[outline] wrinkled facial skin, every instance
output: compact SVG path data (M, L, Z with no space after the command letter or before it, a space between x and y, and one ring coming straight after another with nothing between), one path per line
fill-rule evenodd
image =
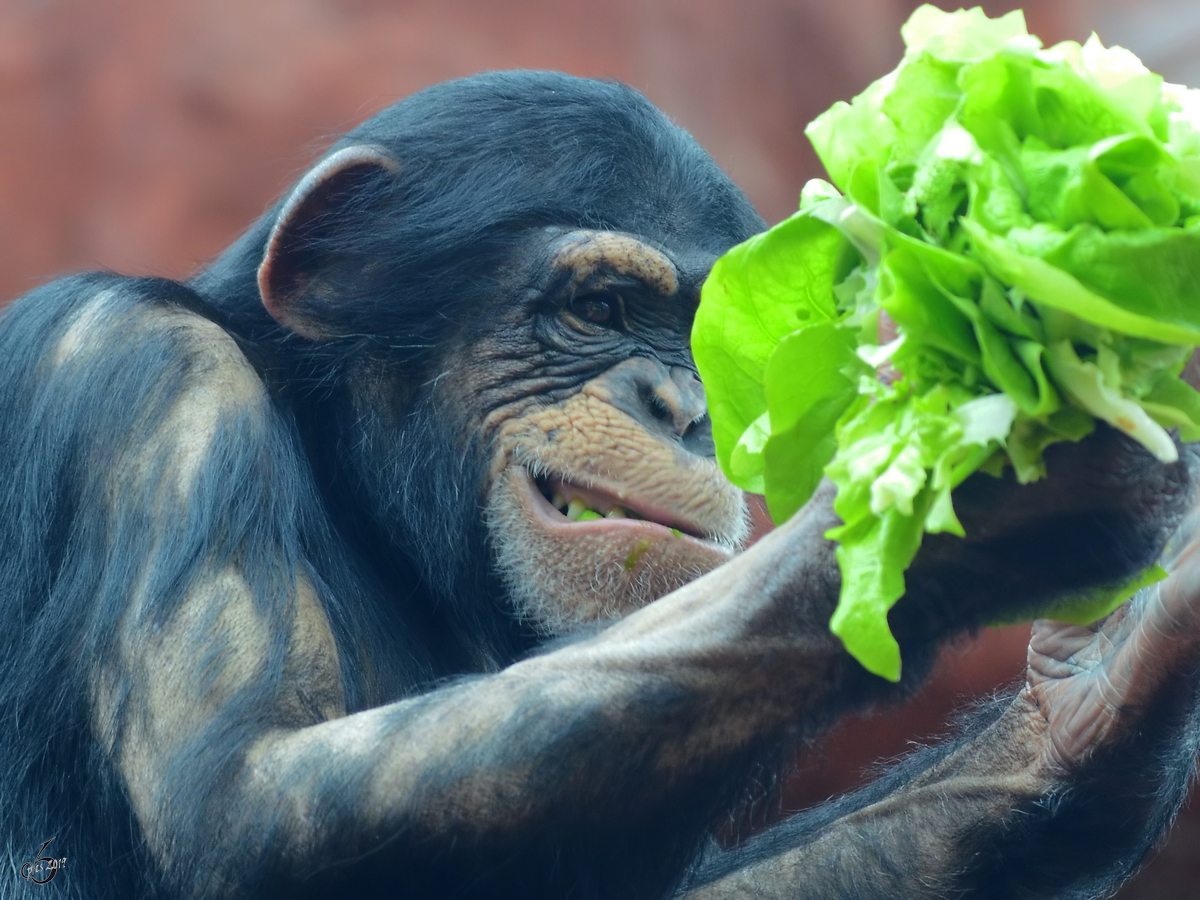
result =
M490 464L481 498L493 559L517 612L544 634L559 635L587 623L618 617L673 590L728 560L744 542L748 528L744 497L721 474L715 462L703 390L689 348L689 334L701 284L714 259L709 255L675 256L622 233L546 229L542 254L527 265L525 297L465 330L451 355L467 364L446 370L436 386L445 403L481 411L463 423L464 434L481 435Z

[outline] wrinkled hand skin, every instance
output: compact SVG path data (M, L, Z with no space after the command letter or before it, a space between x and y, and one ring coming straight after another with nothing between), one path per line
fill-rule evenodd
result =
M1200 533L1193 535L1170 565L1170 578L1143 591L1102 621L1086 626L1073 626L1042 619L1034 623L1028 654L1027 684L1020 697L1035 731L1044 731L1041 750L1048 772L1069 773L1083 763L1098 749L1134 732L1142 724L1139 719L1171 691L1175 673L1187 673L1200 659Z
M1103 620L1085 628L1042 620L1033 623L1026 674L1015 695L990 701L968 718L956 740L915 752L872 786L795 817L729 853L713 849L680 895L690 898L958 898L1089 898L1107 896L1135 871L1170 823L1185 796L1200 741L1200 507L1196 507L1197 453L1184 446L1179 464L1163 466L1122 435L1105 428L1082 443L1051 448L1048 480L1025 487L977 475L954 498L968 535L965 548L949 538L928 539L909 574L909 591L890 616L905 649L905 666L931 642L992 617L1015 615L1066 591L1125 578L1156 560L1174 530L1164 561L1169 579L1144 590Z

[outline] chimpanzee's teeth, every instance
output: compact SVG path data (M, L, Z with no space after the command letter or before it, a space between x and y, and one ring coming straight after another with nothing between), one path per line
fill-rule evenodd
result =
M561 489L555 489L552 493L545 490L544 495L558 511L571 521L585 521L603 518L623 518L640 519L644 517L622 506L614 505L605 510L603 504L599 510L592 510L581 498L574 498L568 501Z
M627 518L632 516L623 507L615 506L603 514L591 509L580 499L572 499L569 503L556 494L555 500L562 500L554 503L562 514L572 521L592 520L602 518Z

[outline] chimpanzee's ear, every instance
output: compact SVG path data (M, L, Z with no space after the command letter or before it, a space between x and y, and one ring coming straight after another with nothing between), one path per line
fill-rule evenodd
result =
M311 305L321 255L315 248L322 229L333 225L340 205L360 192L368 181L383 174L393 174L399 170L399 163L382 148L370 144L342 148L326 157L305 175L282 206L268 239L263 260L258 269L258 285L264 306L273 318L290 331L314 340L324 339L331 336L305 313L305 305Z

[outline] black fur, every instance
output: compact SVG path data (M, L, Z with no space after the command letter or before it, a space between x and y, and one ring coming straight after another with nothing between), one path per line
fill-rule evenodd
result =
M712 825L737 806L752 775L771 781L792 746L845 710L889 692L850 661L824 628L837 589L821 519L808 530L809 558L782 553L766 645L702 650L675 671L668 641L658 664L618 675L566 710L555 706L564 674L527 688L483 743L448 746L444 759L419 754L459 698L485 697L493 674L538 650L539 636L506 605L479 510L489 447L461 423L479 397L460 399L455 419L434 390L439 376L459 364L451 349L495 329L494 318L515 304L541 312L537 293L513 274L537 255L549 228L623 231L676 255L684 297L693 297L706 263L763 223L697 144L630 88L547 73L493 73L428 89L363 124L337 146L375 145L400 162L398 173L366 169L341 183L336 210L307 222L294 252L318 278L299 310L330 339L307 341L275 323L260 299L255 274L282 202L190 284L96 274L55 281L14 303L0 321L0 730L0 832L11 868L0 872L0 895L105 898L229 895L475 897L663 897L805 846L849 814L889 797L972 741L978 731L904 763L875 787L773 830L741 850L698 857ZM97 732L95 698L131 624L147 639L169 620L201 578L228 565L245 577L266 644L254 681L239 687L163 771L162 819L170 829L165 872L141 831L125 784ZM909 688L927 669L938 639L1082 582L1120 578L1154 556L1182 505L1184 474L1153 504L1137 496L1098 526L1124 556L1097 574L1079 546L1080 570L1057 578L1051 553L1026 573L998 576L1028 551L1029 522L979 517L979 546L935 545L914 566L914 599L896 607ZM1147 763L1115 747L1109 768L1079 775L1080 789L1018 813L1030 827L982 826L961 868L972 884L1005 884L1003 896L1021 896L1035 875L1067 888L1092 876L1050 873L1030 842L1050 841L1058 854L1103 793L1117 790L1112 767L1136 768L1123 807L1138 823L1111 880L1131 868L1180 800L1193 701L1190 684L1164 714ZM247 749L266 732L299 730L322 719L315 710L280 712L298 578L312 584L336 638L347 713L390 707L374 742L337 755L318 745L290 762L284 796L240 793ZM214 362L185 322L216 322L253 366L268 399L226 410L184 496L164 505L180 461L161 451L131 465ZM863 833L842 862L826 860L808 882L824 896L875 897L888 878L921 878L916 868L859 876L865 860L882 859L889 836ZM511 820L479 836L469 808L442 831L429 825L444 798L482 772L526 792L499 809ZM361 833L377 769L407 747L421 786L379 832ZM632 353L689 369L688 310L676 306ZM599 362L572 346L536 385L548 398L566 396ZM19 879L19 869L48 837L68 865L46 889ZM147 714L150 683L117 675L114 718L121 725ZM310 824L325 842L293 859L287 799L311 797ZM105 296L71 354L55 357L80 310ZM201 679L218 680L229 645L200 646ZM747 705L783 710L739 731ZM663 751L677 738L702 748L691 757ZM764 697L740 695L743 678L760 678ZM704 666L715 700L687 679ZM155 601L139 612L132 603L138 589ZM953 602L974 589L975 605Z

